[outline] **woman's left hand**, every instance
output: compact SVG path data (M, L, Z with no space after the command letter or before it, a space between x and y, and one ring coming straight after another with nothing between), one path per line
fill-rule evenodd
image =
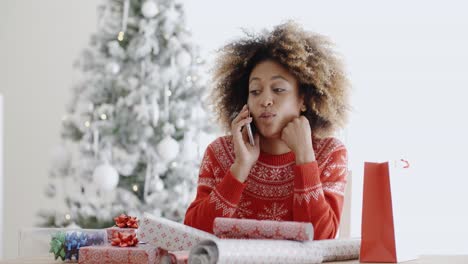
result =
M309 122L307 118L303 116L295 118L284 127L281 134L281 138L287 145L295 154L296 158L296 164L301 164L314 161L315 159L315 155L313 150L311 130Z

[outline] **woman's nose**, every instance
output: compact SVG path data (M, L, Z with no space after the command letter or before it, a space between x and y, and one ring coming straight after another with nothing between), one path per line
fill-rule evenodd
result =
M273 103L273 99L269 96L267 96L263 99L262 100L261 104L263 107L267 107L272 105Z

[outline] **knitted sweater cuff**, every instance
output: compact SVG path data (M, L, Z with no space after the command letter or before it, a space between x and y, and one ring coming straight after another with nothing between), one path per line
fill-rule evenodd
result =
M240 200L242 193L246 186L246 183L242 183L234 177L230 171L229 169L226 174L223 178L223 179L216 187L217 192L224 198L233 204L238 204Z

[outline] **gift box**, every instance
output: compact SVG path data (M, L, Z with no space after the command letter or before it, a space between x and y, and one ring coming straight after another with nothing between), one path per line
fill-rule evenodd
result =
M106 228L108 243L111 243L112 239L120 233L127 235L136 235L136 228L124 228L116 227Z
M104 263L111 264L125 263L130 264L147 264L160 263L161 259L165 252L155 247L148 244L138 244L137 246L131 247L117 247L108 245L100 246L92 246L80 248L79 256L79 263L88 264L100 264Z

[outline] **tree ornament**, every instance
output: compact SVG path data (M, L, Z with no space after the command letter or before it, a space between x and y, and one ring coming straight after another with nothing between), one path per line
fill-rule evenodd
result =
M94 170L93 175L93 179L99 188L105 191L110 191L114 190L117 186L119 181L119 176L117 171L114 167L107 163L105 163L100 165Z
M185 126L185 120L182 118L178 118L176 121L176 128L181 129L183 129Z
M172 160L178 155L179 151L179 147L180 147L177 141L172 138L172 137L168 135L157 145L156 149L159 155L163 161L168 162Z
M189 67L191 65L192 59L190 53L188 52L184 49L178 53L177 58L176 60L178 65L185 68Z
M144 17L149 19L155 16L159 13L159 9L155 1L151 0L147 0L142 4L141 11Z
M116 75L114 74L118 74L120 70L120 66L117 62L113 61L111 61L107 63L105 67L106 71L107 72Z

